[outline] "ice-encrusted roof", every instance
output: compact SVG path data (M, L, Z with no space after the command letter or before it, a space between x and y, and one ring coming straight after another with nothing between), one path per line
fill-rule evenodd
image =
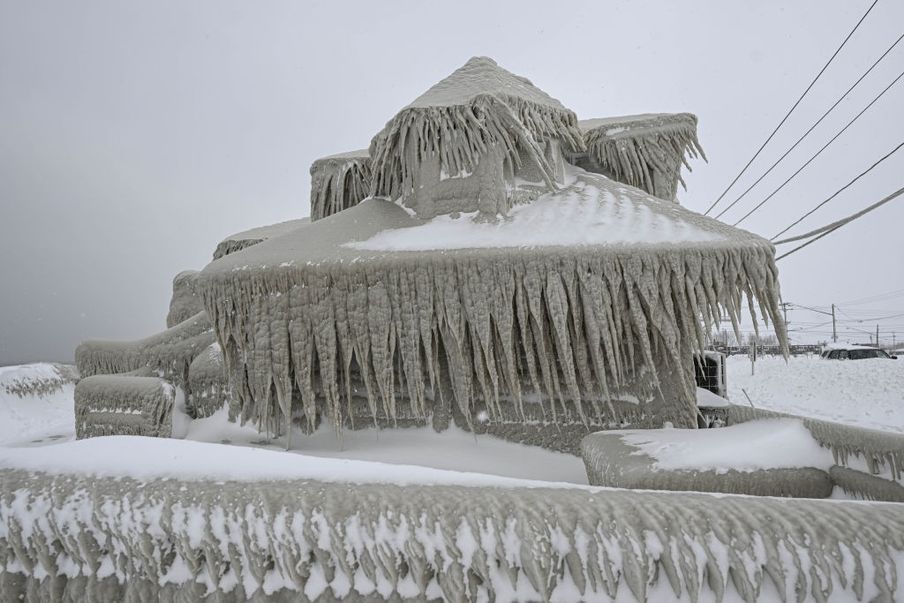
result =
M546 106L552 109L568 111L559 101L535 86L529 79L512 73L501 67L490 57L473 57L463 66L433 86L403 109L414 107L445 107L458 105L463 106L469 105L476 97L488 94L520 99L526 102Z
M434 218L418 226L383 231L369 239L345 245L358 250L415 251L419 250L547 247L554 246L667 246L736 240L739 234L671 203L666 203L639 190L576 168L570 174L570 183L560 191L545 194L531 203L514 207L507 219L496 222L481 221L476 215L466 214L455 218L445 215Z
M376 199L359 204L353 210L309 224L301 224L286 236L275 236L260 244L209 265L203 272L207 277L216 272L239 271L281 267L290 270L317 264L344 264L391 256L416 255L426 262L432 254L469 253L490 253L494 250L528 252L552 247L579 248L598 254L630 252L666 255L680 249L717 250L721 249L772 248L769 242L754 234L730 226L601 175L573 168L568 185L560 191L546 194L530 205L518 207L510 218L494 223L484 223L469 215L421 220L396 204Z
M514 163L519 163L519 150L524 152L540 166L549 185L554 188L551 171L537 142L546 139L560 140L567 148L582 149L584 145L575 114L523 77L512 74L487 57L474 57L401 110L373 139L370 146L370 154L373 160L375 194L395 198L411 189L413 176L423 156L437 154L445 173L471 172L479 159L489 146L500 146Z
M257 227L228 236L219 243L214 253L214 259L218 259L247 247L255 245L267 239L294 231L310 222L310 218L302 218L273 224Z
M356 150L333 154L316 159L312 165L316 165L320 163L337 162L360 160L364 160L369 159L369 150L365 148Z
M362 149L328 156L315 160L310 168L311 180L310 209L311 220L315 221L354 206L369 195L372 178L371 161L368 149Z
M587 119L578 121L579 128L585 133L595 130L602 130L603 134L610 138L618 138L629 137L642 133L668 133L689 128L696 130L697 124L697 117L690 113L649 113L634 115Z
M680 173L682 164L689 169L688 156L706 158L697 136L697 117L689 113L670 114L644 114L582 120L579 124L589 155L601 166L605 168L619 180L665 198L674 199L678 183L685 185ZM653 177L654 171L659 173L658 180Z

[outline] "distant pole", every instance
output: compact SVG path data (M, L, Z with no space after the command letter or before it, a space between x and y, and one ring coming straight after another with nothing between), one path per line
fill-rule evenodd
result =
M876 329L876 346L877 348L880 347L879 340L879 324L877 324Z
M836 319L835 312L835 305L833 302L832 307L832 313L833 335L833 343L837 343Z

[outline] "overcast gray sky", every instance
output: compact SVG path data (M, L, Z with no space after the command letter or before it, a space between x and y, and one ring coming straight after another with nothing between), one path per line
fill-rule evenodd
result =
M319 156L363 147L398 109L474 55L486 55L533 82L585 118L645 112L692 111L700 117L700 137L710 162L696 161L681 203L700 212L708 207L755 150L866 9L868 1L726 2L346 2L59 2L0 0L0 365L40 359L67 360L83 338L142 338L163 328L172 277L182 269L204 267L219 240L233 231L308 215L309 165ZM780 263L784 299L799 303L825 305L904 288L904 201L893 203ZM904 139L904 85L901 81L798 178L743 226L770 237ZM904 2L882 0L803 104L751 175L756 176L902 33ZM737 219L793 171L904 68L903 42L784 165L725 218ZM845 215L903 186L904 149L803 224L811 228ZM875 304L876 310L904 310L904 296ZM904 317L884 322L904 340ZM791 320L819 321L796 311Z

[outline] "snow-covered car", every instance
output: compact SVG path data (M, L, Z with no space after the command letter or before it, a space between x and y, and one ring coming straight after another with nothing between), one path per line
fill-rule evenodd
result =
M849 360L872 359L880 358L885 359L897 359L897 356L891 356L883 350L865 346L849 345L851 346L834 346L823 351L822 358L833 360Z

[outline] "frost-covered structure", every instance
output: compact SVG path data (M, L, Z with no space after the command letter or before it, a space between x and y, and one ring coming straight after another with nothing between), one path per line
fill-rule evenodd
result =
M411 207L422 220L457 211L478 211L484 218L504 214L529 188L518 187L519 181L539 184L554 191L563 178L562 149L583 149L583 142L575 114L527 80L500 68L492 59L478 56L432 87L399 112L371 142L370 154L373 159L373 194L399 200L404 206Z
M310 168L311 180L311 191L310 208L311 220L315 221L354 206L370 195L372 177L370 156L367 149L363 149L324 157L316 160Z
M582 120L578 124L583 133L587 152L583 154L573 154L569 157L573 163L591 171L602 173L616 180L642 189L651 194L664 199L675 200L679 183L684 184L681 174L682 165L690 170L689 158L705 155L697 137L697 120L694 115L687 113L673 114L650 114Z
M448 423L575 452L581 437L592 430L624 425L658 427L667 421L690 428L697 424L691 356L704 346L703 335L723 311L738 320L745 298L784 334L777 310L777 278L770 243L612 180L565 165L562 152L583 149L584 141L575 114L525 79L505 71L489 59L477 57L403 108L373 139L370 150L373 199L211 263L195 281L222 347L240 417L282 434L294 420L312 430L324 418L336 426L430 424L440 430ZM331 174L330 198L350 198L335 187L349 178L315 164L312 173ZM449 239L432 235L443 223L460 234ZM552 236L532 242L537 230ZM327 206L318 191L311 201Z
M527 488L330 482L315 480L243 481L110 478L4 469L0 471L0 565L12 569L0 574L0 587L11 599L28 593L31 600L197 600L209 595L210 600L395 601L403 600L590 601L602 600L895 601L904 590L904 514L902 505L581 488Z
M601 484L625 477L593 431L698 426L693 364L712 325L727 315L737 326L743 311L770 322L785 346L773 246L767 240L689 211L674 201L682 164L700 150L694 116L641 116L583 123L559 101L487 58L475 58L404 108L373 138L369 150L318 159L312 167L311 218L257 228L224 239L203 271L177 275L167 331L134 343L86 342L76 352L82 379L76 392L79 436L118 433L165 434L178 403L193 417L206 417L228 403L231 417L271 435L313 430L325 422L333 428L451 426L576 454L582 451L590 480ZM904 590L904 508L900 505L566 487L455 487L307 475L302 479L142 479L124 471L110 479L73 469L47 470L26 463L0 470L0 586L8 593L64 598L253 597L399 599L579 600L607 597L828 599L836 595L891 601ZM804 420L815 445L832 453L822 467L780 475L773 471L705 489L718 475L703 475L700 489L825 497L837 487L859 498L901 501L901 438ZM729 423L768 419L768 414L731 406ZM625 485L661 489L689 483L668 476Z

